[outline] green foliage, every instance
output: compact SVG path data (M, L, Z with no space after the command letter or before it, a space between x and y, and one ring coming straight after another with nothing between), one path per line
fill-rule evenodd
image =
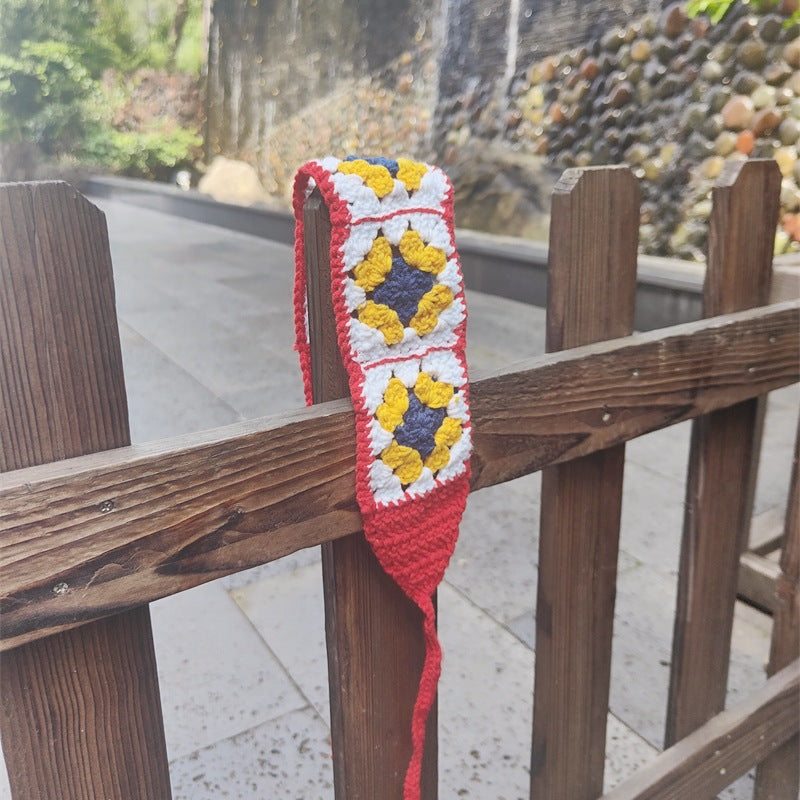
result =
M168 14L158 16L148 28L148 36L144 44L145 60L148 66L157 69L164 69L168 66L172 53L172 49L170 45L170 19Z
M700 15L708 16L712 23L716 24L722 20L729 10L735 0L691 0L687 4L687 12L689 17L693 18Z
M80 60L73 46L62 42L49 40L39 42L23 41L16 56L0 55L0 137L15 139L27 139L39 145L45 153L57 153L69 149L86 134L89 123L88 111L98 86Z
M145 131L137 132L110 130L97 130L86 142L79 154L86 162L126 175L144 178L166 180L175 169L189 166L199 155L202 139L196 132L173 125L162 125Z
M84 62L94 76L98 76L106 69L110 68L123 72L129 72L143 65L145 54L136 39L133 25L126 3L122 0L104 0L95 3L94 22L84 40Z
M91 29L95 19L94 0L0 0L0 53L7 55L17 55L23 42L52 40L79 46L82 44L87 31Z
M186 0L186 21L182 34L177 41L173 27L176 11L175 0L0 0L0 54L16 56L23 41L58 41L73 46L80 55L80 61L94 77L99 77L105 69L111 68L126 73L142 67L162 68L174 62L181 69L199 76L204 56L202 13L202 0Z
M185 0L187 6L188 14L182 36L176 42L174 28L175 18L182 0L126 0L125 4L133 27L134 36L142 51L145 66L162 69L173 63L179 71L199 76L205 56L203 36L203 0ZM192 52L190 56L186 56L186 51Z
M141 132L115 130L111 124L115 109L122 108L129 98L131 80L123 78L116 84L103 75L129 76L142 67L177 69L199 76L203 62L202 0L186 0L177 4L172 0L0 0L0 140L34 143L47 156L71 155L122 173L152 178L166 178L176 167L188 165L199 156L200 135L164 120Z
M203 0L189 0L189 14L185 24L182 37L176 48L174 63L178 71L197 76L201 74L206 55L206 45L203 22Z
M781 4L781 0L689 0L686 6L688 15L693 18L699 15L708 16L712 23L716 24L722 20L733 6L738 2L751 6L757 13L763 13L773 10ZM787 25L800 21L800 11L796 11L787 17Z
M3 21L0 31L0 54L18 55L23 42L56 41L71 47L71 53L88 71L93 77L99 77L105 69L114 68L126 71L139 65L142 57L141 50L134 39L132 26L124 0L0 0L0 17Z

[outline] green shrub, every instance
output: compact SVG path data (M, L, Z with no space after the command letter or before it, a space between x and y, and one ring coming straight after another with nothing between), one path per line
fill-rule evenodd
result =
M49 40L39 42L23 41L17 56L0 55L0 137L7 140L25 139L38 145L44 153L55 154L68 151L85 136L91 125L91 101L98 94L99 86L80 61L80 56L70 44Z
M169 123L144 131L136 132L115 130L108 127L97 130L88 138L78 155L87 162L121 174L151 179L167 180L176 169L190 166L199 157L202 139L196 132Z
M92 0L0 0L0 141L7 150L25 146L56 164L64 157L82 159L106 169L148 178L166 179L174 169L191 164L200 154L201 137L195 132L164 120L136 132L115 129L112 123L129 101L131 76L140 68L157 66L188 71L199 77L203 58L202 0Z
M0 53L13 56L18 55L22 43L28 41L44 42L50 40L72 45L80 49L86 41L86 37L95 20L94 0L0 0Z
M712 23L716 24L722 20L735 3L740 2L750 6L757 12L765 12L775 9L781 4L780 0L689 0L686 6L687 12L690 17L701 15L708 16ZM787 18L787 23L800 21L800 11L795 11Z
M190 12L185 24L182 37L177 45L175 56L175 66L178 71L197 76L201 75L206 54L205 50L207 45L204 34L203 21L202 0L190 0L189 5Z

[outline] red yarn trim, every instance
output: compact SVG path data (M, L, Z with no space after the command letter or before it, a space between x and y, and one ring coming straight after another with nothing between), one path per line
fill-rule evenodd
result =
M356 495L363 518L364 533L381 565L423 613L423 628L426 652L411 724L412 753L404 785L404 800L418 800L427 717L435 699L441 667L441 650L436 632L436 618L431 596L441 581L454 549L469 489L469 461L465 463L464 472L446 482L438 484L427 494L389 504L377 504L369 484L369 467L372 461L369 427L372 418L363 401L364 371L350 348L348 329L349 317L344 296L343 246L352 228L362 223L385 221L397 215L432 213L441 216L446 222L451 242L454 247L453 210L453 188L449 182L442 209L420 208L403 209L382 216L353 219L347 203L336 192L329 172L316 162L310 162L300 169L295 180L293 203L295 215L295 279L294 292L296 348L300 358L307 404L313 403L311 380L311 359L306 320L306 281L303 212L309 181L313 179L328 208L331 221L330 259L333 302L339 348L348 377L354 406L357 437ZM466 375L465 348L466 315L455 331L457 344L451 349ZM442 347L432 346L407 356L388 357L371 365L419 357ZM469 387L466 383L459 391L468 405ZM463 298L463 280L460 293Z
M422 207L415 207L387 213L383 215L363 217L357 218L356 223L373 222L382 222L392 218L399 213L407 215L410 214L429 214L444 217L444 213L438 209L434 209Z

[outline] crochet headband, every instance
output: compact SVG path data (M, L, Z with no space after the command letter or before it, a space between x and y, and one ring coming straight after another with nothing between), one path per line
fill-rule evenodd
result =
M333 157L307 163L296 174L294 191L296 272L294 289L296 344L302 366L307 402L312 402L303 222L303 206L314 186L319 189L329 211L331 223L330 265L333 302L339 347L349 380L357 428L356 493L366 538L382 567L423 612L426 650L420 686L412 718L412 755L405 781L404 800L418 799L426 719L436 694L441 662L432 597L452 555L469 489L470 426L465 345L466 309L462 276L454 242L452 185L440 169L408 159L349 158L341 161Z

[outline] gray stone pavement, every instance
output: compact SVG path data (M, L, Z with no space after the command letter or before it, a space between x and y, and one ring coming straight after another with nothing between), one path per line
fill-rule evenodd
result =
M152 604L152 611L174 796L178 799L333 798L320 567L317 548ZM298 407L303 403L299 368L292 347L291 299L292 255L286 246L102 199L108 219L133 440L138 442L210 428ZM445 654L440 693L440 795L444 798L512 799L527 797L530 740L539 484L536 474L471 496L457 548L440 593L440 628ZM650 758L662 745L689 427L685 424L638 439L628 446L608 734L607 785L612 786ZM469 291L468 359L473 376L544 350L543 310ZM794 387L772 394L755 513L784 507L800 393ZM770 630L769 618L738 603L728 697L732 701L763 681ZM748 798L753 779L747 775L722 796Z

